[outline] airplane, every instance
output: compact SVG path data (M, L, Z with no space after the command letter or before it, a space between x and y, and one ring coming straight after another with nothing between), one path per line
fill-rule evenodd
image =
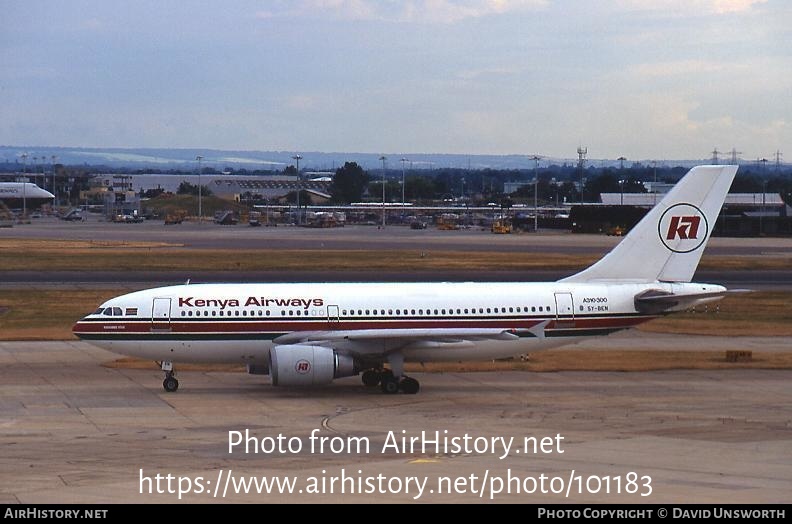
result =
M330 384L334 379L361 374L363 385L380 388L385 393L417 394L420 382L404 374L404 362L491 360L557 347L631 328L655 318L720 299L728 292L724 286L691 282L738 166L695 166L608 254L583 271L555 282L372 283L189 284L143 290L115 297L74 324L73 333L82 340L120 354L158 361L165 376L162 387L169 393L179 389L173 363L192 362L220 362L245 364L250 374L268 374L274 386L313 386Z
M25 206L29 208L34 208L54 199L55 195L30 182L0 182L0 201L4 202L9 208L17 208L21 209Z

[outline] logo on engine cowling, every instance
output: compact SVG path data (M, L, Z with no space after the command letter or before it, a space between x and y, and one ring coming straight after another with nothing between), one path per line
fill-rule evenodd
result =
M679 203L668 208L662 215L658 225L658 232L661 242L670 250L676 253L688 253L694 251L702 246L708 237L709 227L706 216L698 207L687 203Z
M311 363L307 360L303 359L296 362L295 367L295 371L300 374L306 374L310 372L311 368Z

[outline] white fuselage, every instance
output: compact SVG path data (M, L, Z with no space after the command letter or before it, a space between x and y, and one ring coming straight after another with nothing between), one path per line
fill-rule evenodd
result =
M366 343L340 340L333 345L338 351L375 358L399 350L407 361L485 360L508 357L579 341L584 337L604 335L640 324L657 316L636 310L635 296L649 289L681 294L723 290L720 286L704 284L632 283L470 283L322 283L270 284L206 284L165 287L136 292L114 298L74 325L74 333L79 337L114 352L158 361L195 362L267 363L273 340L288 334L377 330L399 336ZM443 331L456 332L498 329L518 334L503 340L459 336L442 336ZM542 325L541 334L528 331ZM441 334L426 339L425 332Z

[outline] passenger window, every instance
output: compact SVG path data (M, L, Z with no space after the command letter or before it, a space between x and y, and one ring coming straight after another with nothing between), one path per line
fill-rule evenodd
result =
M416 310L412 309L411 311L411 315L415 315L416 314Z
M468 314L468 309L464 309L464 313L467 314Z
M281 313L282 316L285 316L286 315L286 311L284 310L282 310Z
M514 312L512 307L509 307L509 311L510 313Z
M491 308L486 308L486 311L488 314L491 313Z
M294 315L294 311L292 310L289 311L289 316L293 316Z
M186 316L186 312L185 311L181 311L181 315L182 317Z
M270 316L270 310L267 310L266 312L266 316Z
M532 312L536 312L536 307L531 307L531 310Z
M365 314L368 315L370 314L370 310L365 310Z
M191 311L189 311L188 314L188 316L192 317L193 312Z

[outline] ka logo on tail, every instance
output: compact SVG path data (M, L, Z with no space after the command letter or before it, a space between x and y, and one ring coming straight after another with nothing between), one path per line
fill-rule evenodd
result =
M658 231L660 239L669 250L678 253L686 253L694 251L703 245L708 236L709 228L706 217L700 209L692 204L681 203L672 206L664 212L658 224Z
M666 239L669 240L674 240L675 238L686 239L697 239L699 225L701 221L701 216L672 216Z

